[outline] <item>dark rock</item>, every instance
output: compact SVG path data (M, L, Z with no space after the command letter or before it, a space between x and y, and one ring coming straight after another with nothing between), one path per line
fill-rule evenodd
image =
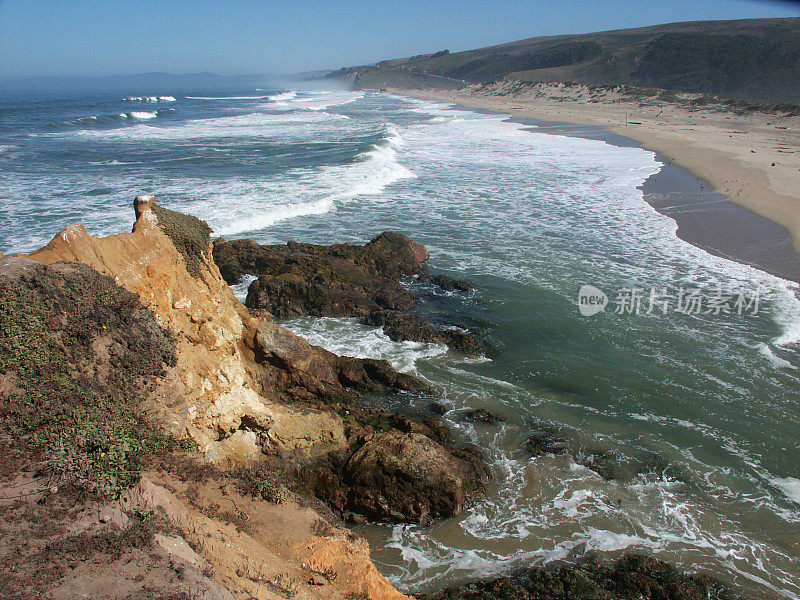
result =
M438 402L434 402L429 405L429 410L434 414L439 416L443 415L448 412L449 409L444 405Z
M245 303L250 308L265 309L280 319L306 315L337 317L366 315L377 309L408 310L417 302L411 293L394 280L370 273L360 266L342 258L323 256L309 256L291 253L278 253L271 258L270 266L264 268L258 279L251 284Z
M306 315L336 317L360 317L364 324L383 328L386 334L395 341L413 341L444 344L466 353L479 354L484 346L470 333L451 328L438 330L422 317L408 312L416 303L415 296L400 284L401 278L419 273L428 253L425 248L401 234L384 232L363 246L340 244L329 246L291 242L285 245L262 246L252 240L216 241L213 248L214 259L228 284L238 283L245 274L257 275L258 279L251 284L245 302L248 308L264 310L279 318L290 318ZM430 278L449 289L468 289L470 285L442 276Z
M539 428L530 435L526 443L526 449L529 454L533 456L539 456L549 454L558 455L567 453L568 447L567 443L555 428L544 426Z
M482 341L472 334L453 329L447 329L440 332L445 344L457 350L466 354L475 355L482 354L485 350L485 346Z
M590 451L578 459L580 463L592 470L605 479L627 482L641 476L650 481L667 480L675 480L680 479L678 469L672 465L663 457L652 451L633 448L631 454L624 453L619 450L600 450Z
M324 501L345 520L354 521L364 517L377 521L429 523L435 519L458 514L476 497L482 494L489 477L483 456L476 448L455 449L450 445L450 431L436 419L422 419L352 406L341 412L346 429L348 448L328 455L315 463L302 466L300 478L309 491Z
M376 310L361 319L362 324L373 327L381 327L386 335L394 341L411 341L433 343L443 342L442 335L426 320L418 314L403 312L395 310Z
M262 247L254 239L242 239L229 242L223 238L218 238L213 245L213 258L226 282L230 285L238 284L245 274L255 275L259 274L262 251Z
M541 598L567 600L703 600L710 598L722 600L735 600L740 598L718 581L705 575L684 573L673 566L655 558L637 554L627 554L612 564L600 564L590 559L582 561L576 565L557 568L537 567L515 571L505 576L471 583L459 588L451 588L432 595L414 594L420 600L532 600Z
M396 371L387 360L365 359L346 357L340 357L335 364L339 380L344 387L355 388L364 391L380 391L388 389L419 392L428 391L428 386L412 376Z
M338 356L322 348L315 346L279 327L265 326L257 331L253 347L258 362L273 365L284 379L281 386L288 390L291 397L297 400L310 400L316 397L327 399L337 399L347 389L363 392L407 391L422 392L428 391L428 386L412 376L396 371L388 361Z
M350 263L363 269L368 273L376 274L389 279L398 280L402 277L419 273L422 265L429 256L425 247L412 241L408 237L397 233L385 232L380 234L364 246L358 246L350 244L337 244L329 246L304 243L290 242L285 245L259 245L255 240L247 239L228 241L223 238L216 240L213 247L213 257L223 276L229 284L236 284L245 274L258 275L266 269L273 269L277 266L298 256L337 259Z
M463 281L456 280L444 275L437 275L431 277L429 281L444 291L453 291L468 292L473 290L475 288L470 284Z
M349 506L357 513L385 521L428 523L435 519L459 514L482 489L488 476L473 455L456 456L443 446L424 435L391 430L376 435L350 457L345 467L345 477L350 485Z
M626 480L632 478L625 475L630 475L631 458L626 456L619 451L611 450L589 452L580 462L585 466L594 471L603 478L609 480L619 479Z
M458 415L461 420L472 423L493 424L503 423L505 419L485 409L478 409L470 409L460 412Z
M471 334L451 329L438 330L420 315L396 310L374 310L359 321L363 324L374 327L381 327L386 335L394 341L412 341L430 343L441 343L468 354L479 354L483 349L483 344Z
M347 409L344 419L347 424L347 435L351 448L359 447L370 438L372 434L383 432L395 429L404 433L417 433L425 436L443 445L450 445L451 437L449 429L437 419L424 419L383 411L377 411L354 407Z

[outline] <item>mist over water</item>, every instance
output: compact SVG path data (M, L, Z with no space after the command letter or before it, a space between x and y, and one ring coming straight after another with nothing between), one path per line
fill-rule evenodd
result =
M418 282L408 282L424 295L420 310L438 321L476 328L495 348L490 357L469 360L440 346L392 342L380 332L346 319L299 319L286 325L337 353L388 358L395 366L432 382L458 438L481 446L495 475L487 497L460 516L430 527L366 525L359 531L370 539L374 560L391 580L406 589L429 589L518 566L580 556L593 549L613 556L625 550L642 550L693 569L704 570L761 597L800 598L800 471L798 385L800 310L796 285L743 265L715 257L676 238L674 222L648 207L638 187L661 168L652 153L597 141L532 133L501 118L383 94L286 90L233 90L229 93L180 95L164 89L129 95L0 97L0 252L29 251L49 241L64 225L80 221L96 236L129 230L134 195L153 192L161 204L205 218L219 236L253 237L262 243L296 241L364 243L385 229L403 232L430 248L429 270L468 280L477 286L471 294L430 297ZM757 314L614 314L611 310L583 318L577 308L578 289L588 283L612 295L625 287L759 290L761 309ZM573 450L568 456L530 458L523 449L529 433L544 423L558 428ZM457 412L465 407L490 409L507 419L503 426L463 424ZM400 408L425 408L432 399L406 396Z

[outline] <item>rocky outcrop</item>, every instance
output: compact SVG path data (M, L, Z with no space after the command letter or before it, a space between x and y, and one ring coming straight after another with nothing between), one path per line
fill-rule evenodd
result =
M557 429L546 425L541 425L531 433L526 442L526 450L532 456L539 456L548 454L557 455L568 453L568 445Z
M225 469L261 461L292 459L299 464L350 450L344 423L337 411L340 402L351 400L359 391L420 390L423 386L415 378L398 373L386 362L340 357L311 345L274 323L269 315L249 312L234 296L212 260L208 226L197 219L157 206L152 197L138 197L135 204L137 217L132 232L96 239L80 226L70 226L57 235L47 246L25 258L5 259L33 272L80 273L85 281L102 280L103 286L76 286L84 291L75 298L87 306L86 318L97 320L97 328L128 317L117 306L117 295L130 305L134 328L118 336L109 329L110 342L97 345L88 337L85 342L100 356L115 356L114 343L124 343L130 367L155 361L154 369L168 368L166 384L150 386L139 395L147 420L177 439L191 438L206 459ZM220 503L210 503L201 516L193 507L205 503L204 491L193 490L178 498L156 502L206 562L219 569L224 588L256 598L282 598L281 585L299 598L343 598L353 596L397 600L404 598L370 564L367 543L329 525L323 517L307 508L301 521L281 521L288 508L277 509L263 528L271 533L267 547L254 537L242 536L233 525L221 526L214 517ZM166 357L135 341L136 323L145 323L135 310L149 316L151 328L165 339ZM74 330L68 319L59 325L82 340L87 331ZM236 496L234 506L245 504L254 512L264 511L251 502ZM2 378L2 392L14 386L13 379ZM274 562L265 548L282 548ZM137 488L152 495L154 490L145 481ZM235 551L227 548L240 536L242 544ZM3 316L15 313L3 303ZM142 509L156 504L139 499ZM78 355L64 364L81 364ZM60 292L54 288L52 301L58 302ZM23 343L35 351L35 339ZM233 499L229 490L218 494Z
M612 564L599 563L590 559L573 566L550 568L535 567L515 572L503 577L475 582L459 588L451 588L435 594L416 596L420 600L535 600L541 598L565 600L706 600L713 597L722 600L742 599L718 581L706 575L686 573L665 562L644 555L628 554Z
M456 417L465 422L477 424L492 425L496 425L504 422L504 419L500 416L488 410L480 408L475 409L467 409L459 412Z
M387 365L377 371L371 363L341 358L308 344L267 317L251 314L234 296L212 260L208 226L198 219L157 206L151 196L139 196L135 203L137 218L131 233L93 239L81 225L69 226L42 249L30 255L33 260L47 264L65 260L81 262L108 276L135 294L154 314L159 323L173 333L177 349L177 372L180 390L148 406L152 417L165 425L175 437L190 436L215 463L232 465L252 461L265 454L295 455L309 459L346 446L344 427L339 416L319 404L346 396L358 388L385 389L396 384L405 389L416 387L413 378L396 373Z
M310 244L289 243L285 246L262 246L259 259L254 266L259 277L250 287L246 303L248 307L265 309L277 317L282 318L304 315L339 317L348 316L363 316L380 309L407 310L414 306L416 298L399 283L399 278L417 273L427 255L427 250L400 234L383 233L364 246L344 244L329 247ZM218 242L214 247L225 247ZM217 250L218 256L224 253Z
M393 340L446 344L465 353L475 354L483 350L480 342L469 332L452 327L436 328L419 314L409 312L418 301L400 282L402 278L414 275L426 279L444 291L471 291L471 285L441 275L432 277L420 272L429 252L402 234L384 232L365 245L339 244L328 246L290 242L285 245L262 246L251 240L228 241L221 239L214 242L214 258L229 284L237 283L246 273L259 277L251 284L245 302L248 307L266 310L280 319L305 315L335 317L359 317L363 324L381 328Z
M437 275L430 277L429 282L444 291L451 291L468 292L474 289L472 285L466 282L456 280L444 275Z
M380 287L380 282L389 285L404 276L420 273L422 265L429 257L427 249L401 234L384 232L364 246L348 244L337 244L330 246L292 242L285 245L260 245L250 239L227 241L221 238L215 241L213 251L214 259L226 281L232 284L237 282L246 274L260 275L265 270L272 273L280 271L306 275L311 270L323 277L327 276L330 281L344 281L350 277L355 279L354 284L366 292ZM313 314L308 309L301 314ZM269 311L278 316L284 316L275 311Z
M445 428L398 416L369 417L375 414L356 403L358 393L425 392L422 382L394 370L387 361L342 357L310 344L275 323L269 312L247 309L235 297L213 261L208 226L200 220L157 206L152 197L138 197L135 204L137 219L131 232L95 239L80 226L68 226L45 247L26 258L14 258L36 270L85 271L130 297L151 318L153 331L165 333L171 353L156 367L168 369L168 383L149 387L141 405L148 420L175 439L192 439L206 459L225 469L256 463L284 466L287 472L304 465L328 465L326 470L346 493L343 508L376 519L423 522L457 513L482 491L487 475L478 452L456 450L448 445ZM370 598L401 598L369 563L367 545L350 537L317 533L294 540L289 562L304 557L320 566L308 574L310 580L342 581L330 589L349 589L351 595L367 594ZM402 300L410 298L396 279L419 269L428 252L404 237L385 233L358 251L347 245L335 252L350 258L357 271L390 273L382 285ZM244 590L253 597L272 598L260 572L243 576L229 564L225 588ZM323 254L324 264L336 263L328 248L296 244L293 249L305 255ZM254 564L250 552L260 552L258 545L243 540L243 551L231 564ZM174 524L188 536L211 525L195 518L189 527L178 518ZM105 305L111 297L87 288L86 307ZM144 362L161 355L126 341L131 351L142 348ZM383 422L372 430L349 419L356 413L361 421ZM211 565L220 549L200 552ZM200 503L204 498L190 492L183 502ZM191 509L171 504L172 515ZM276 534L278 540L290 535L291 527ZM294 262L281 257L282 264L291 266ZM318 494L330 502L334 497Z
M380 521L429 524L436 519L458 515L483 493L489 474L480 451L474 448L457 449L452 446L449 430L436 419L421 419L389 413L352 408L345 413L349 451L331 454L324 460L305 467L302 477L311 487L316 495L324 499L340 515L347 520L358 522L368 519Z
M472 334L456 328L438 329L434 328L428 321L418 314L405 312L397 310L379 310L373 311L359 321L363 324L374 327L381 327L386 335L391 339L397 341L412 341L430 343L441 343L468 354L479 354L483 349L482 343Z
M361 359L338 356L321 348L317 348L285 329L273 326L260 328L256 335L254 347L257 359L261 362L272 364L279 368L283 386L295 397L310 399L314 397L335 399L341 395L343 390L355 390L363 392L383 392L394 390L425 392L428 388L414 377L396 371L387 360Z
M436 519L459 514L482 489L488 479L488 474L482 469L480 457L464 451L458 456L427 436L420 433L391 430L374 436L349 458L344 469L346 480L350 485L348 507L355 512L374 519L404 522L409 521L426 524Z

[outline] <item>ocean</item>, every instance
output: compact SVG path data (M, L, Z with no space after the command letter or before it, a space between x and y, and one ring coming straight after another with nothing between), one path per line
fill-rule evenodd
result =
M593 551L612 558L624 551L643 551L691 569L710 573L757 597L800 598L800 412L798 388L800 309L797 284L701 250L676 237L676 223L644 202L642 186L663 167L653 152L598 140L547 134L506 118L383 93L251 89L209 94L147 89L147 94L0 94L0 252L27 252L47 243L63 226L80 221L95 236L130 230L133 196L153 193L160 204L204 218L219 237L252 237L264 244L294 241L364 243L385 229L405 233L430 249L429 270L474 283L474 292L448 295L415 280L407 283L423 297L419 310L437 324L474 329L488 342L487 356L468 358L437 345L392 342L380 332L347 319L296 319L285 324L314 343L344 355L382 357L431 383L458 441L477 444L487 456L494 476L486 497L462 515L431 526L366 524L357 528L371 543L374 563L401 589L426 591L515 567L576 558ZM557 429L572 449L567 455L530 457L525 440L542 426ZM486 408L503 417L503 424L472 424L458 417L466 408ZM406 395L391 399L398 410L426 410L431 398Z

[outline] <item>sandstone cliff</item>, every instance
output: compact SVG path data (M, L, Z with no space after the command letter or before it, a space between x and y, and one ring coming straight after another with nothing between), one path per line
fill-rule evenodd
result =
M43 248L29 255L32 260L47 264L62 261L78 261L114 278L117 284L138 295L163 326L173 332L177 343L177 389L148 407L153 416L178 437L190 436L214 463L231 466L253 460L263 452L312 458L346 446L342 419L330 411L302 406L300 401L315 398L335 398L347 392L339 377L343 364L337 356L313 346L273 322L269 314L252 315L235 297L212 260L208 242L193 255L182 253L174 243L176 237L203 236L201 221L169 211L165 216L178 223L179 233L168 237L157 216L153 197L139 197L136 204L136 220L132 232L101 238L92 238L80 224L67 227ZM359 381L344 380L356 387L372 383L366 373Z
M210 461L229 469L270 455L307 461L347 446L343 420L324 404L361 387L414 386L416 382L393 371L388 365L367 369L356 359L343 359L311 345L275 324L268 314L251 314L235 297L213 263L207 229L201 221L157 207L151 197L137 197L134 231L104 238L90 237L82 226L69 226L29 259L47 265L69 260L83 263L112 278L120 286L134 293L173 337L176 345L175 365L144 405L150 419L168 430L174 438L191 438ZM361 597L398 600L406 597L392 588L371 563L367 544L291 497L280 504L270 504L239 493L225 477L177 477L167 469L144 473L141 481L117 502L100 507L114 516L100 521L126 526L134 514L155 511L165 516L176 538L161 544L173 567L178 563L206 583L196 588L207 598L330 598ZM19 476L12 483L24 487L29 497L48 496L47 483ZM80 580L82 586L114 576L125 578L108 566ZM69 598L70 581L68 577L58 589ZM100 527L91 516L78 528ZM53 526L74 529L73 524Z

